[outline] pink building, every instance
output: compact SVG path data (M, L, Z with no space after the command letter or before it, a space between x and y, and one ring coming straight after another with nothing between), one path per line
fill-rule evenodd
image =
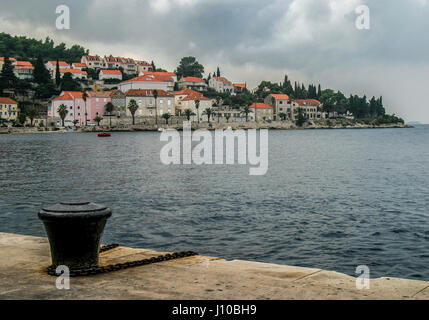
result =
M57 120L57 124L61 125L60 117L58 113L58 109L61 104L66 105L68 112L65 119L65 126L74 126L74 121L77 120L76 126L84 126L86 121L87 124L97 124L94 120L97 116L103 117L105 113L105 109L104 106L109 102L111 102L111 91L96 91L98 92L90 91L86 92L87 96L86 103L83 99L83 93L75 91L63 91L59 96L53 99L49 110L48 111L48 116Z
M94 120L97 116L104 117L105 111L105 105L109 102L111 102L111 97L112 91L87 91L87 97L86 104L88 116L88 123L97 124Z
M55 98L51 101L51 105L48 110L48 116L56 120L57 120L57 125L62 125L61 119L58 113L58 109L60 105L64 104L67 108L67 114L65 118L64 125L67 126L74 126L74 120L78 121L77 125L82 126L85 122L85 104L82 92L74 91L63 91L59 96Z

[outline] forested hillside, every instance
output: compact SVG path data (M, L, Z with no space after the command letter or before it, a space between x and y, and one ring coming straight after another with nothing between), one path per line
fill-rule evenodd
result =
M68 49L64 43L62 43L55 45L53 40L48 37L43 41L29 38L22 36L12 36L6 33L0 33L0 56L6 56L13 57L19 60L35 60L40 54L45 61L50 60L62 59L70 63L73 62L80 62L82 56L88 54L90 51L79 45L74 45Z

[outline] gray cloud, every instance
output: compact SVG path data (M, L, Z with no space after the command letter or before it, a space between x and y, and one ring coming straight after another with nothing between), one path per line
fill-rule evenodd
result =
M293 80L318 83L350 93L384 96L388 111L397 113L409 120L421 120L429 123L429 111L425 102L425 86L428 68L429 40L425 33L429 28L429 5L427 0L283 0L259 1L255 0L215 1L193 0L150 0L146 1L128 0L75 0L71 1L39 0L24 3L0 0L0 31L40 38L49 36L57 42L63 41L68 44L79 43L90 49L91 53L110 54L153 60L160 66L173 70L182 56L193 55L206 67L206 73L213 72L219 64L226 77L238 82L247 81L250 86L255 86L262 80L280 81L286 72ZM71 10L71 30L61 31L55 29L55 7L60 4L68 4ZM368 5L371 11L371 30L362 31L355 29L355 8L362 4Z

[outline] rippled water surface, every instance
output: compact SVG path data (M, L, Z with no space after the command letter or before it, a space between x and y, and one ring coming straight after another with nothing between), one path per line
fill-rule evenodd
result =
M44 230L36 215L41 206L69 199L87 199L110 206L114 214L108 222L103 239L105 243L115 241L127 246L148 248L167 251L194 250L201 254L232 259L242 259L329 269L353 275L357 265L369 265L372 277L393 276L429 280L429 127L420 126L412 129L273 131L269 132L269 169L267 175L261 177L249 176L248 166L167 166L160 164L159 155L162 144L157 133L114 133L111 138L99 138L94 134L0 135L0 232L6 232L44 236Z

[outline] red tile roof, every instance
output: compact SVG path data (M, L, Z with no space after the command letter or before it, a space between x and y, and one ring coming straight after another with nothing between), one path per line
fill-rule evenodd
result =
M59 61L59 65L62 66L68 66L68 65L67 63L63 61ZM55 66L56 66L56 61L47 61L50 63Z
M177 91L172 94L177 95L194 95L192 94L199 95L203 95L197 91L193 90L189 88L184 88L183 90Z
M16 59L14 58L9 57L9 60L12 61L16 61ZM5 58L4 57L0 57L0 61L4 61Z
M88 66L84 63L72 63L72 66L76 68L79 67L84 68Z
M100 73L107 74L111 74L122 75L122 74L120 70L101 70Z
M153 91L155 90L141 89L130 89L124 94L129 97L137 97L139 96L144 97L153 96ZM173 97L173 95L163 90L157 90L158 94L158 97Z
M298 100L294 100L294 102L301 106L317 106L321 105L321 102L315 99L296 99Z
M110 97L110 95L114 92L112 91L87 91L87 96L91 98L98 97L98 98L101 97L105 98Z
M272 109L272 107L264 103L256 103L252 104L249 108L254 109L256 106L256 109Z
M234 87L246 88L246 84L244 83L236 83L238 84L233 84Z
M61 95L53 99L53 101L71 100L78 98L82 98L83 97L83 93L78 91L64 91Z
M0 97L0 103L7 104L16 104L18 103L14 100L10 98L6 97Z
M173 81L173 80L170 76L162 77L164 76L145 75L143 76L139 76L126 81L121 82L121 84L125 83L136 82L162 82Z
M223 77L213 77L213 79L223 82L223 83L232 84L232 83L225 78Z
M205 83L204 79L196 77L183 77L182 80L188 82L203 82Z
M32 66L31 62L27 61L17 61L17 66L29 66L33 67Z
M271 94L271 96L275 98L277 100L289 100L289 96L286 94Z
M62 68L64 69L60 69L60 73L73 73L71 74L76 73L85 75L88 73L85 71L83 71L79 69L72 69Z
M206 97L201 93L197 91L193 90L189 88L186 88L184 89L173 93L174 95L179 96L183 95L186 97L182 98L182 101L189 101L196 100L204 101L208 101L212 100Z
M98 56L88 56L90 55L82 57L89 61L101 61L101 58Z

